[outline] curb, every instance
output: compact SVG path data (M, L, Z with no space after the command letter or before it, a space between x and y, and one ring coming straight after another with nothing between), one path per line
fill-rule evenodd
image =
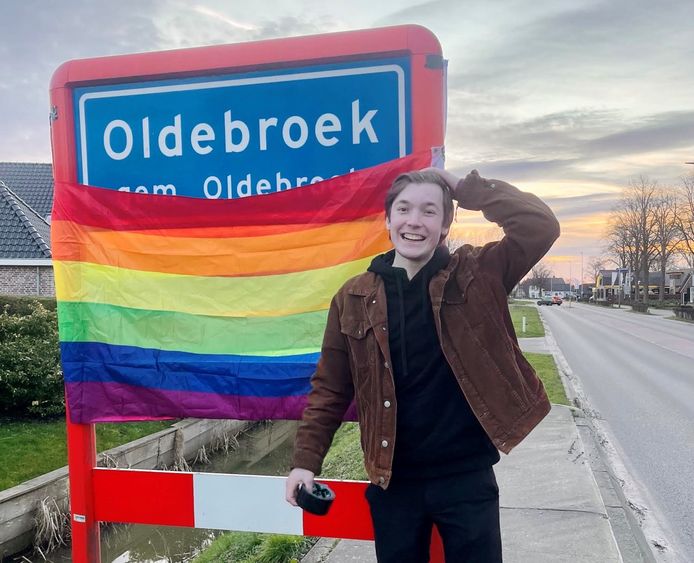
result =
M319 539L301 560L301 563L320 563L324 562L336 546L339 541L342 540L331 538L319 538Z
M567 361L553 337L551 331L541 314L540 316L545 332L545 338L549 352L553 357L569 400L577 429L585 448L585 454L605 507L613 534L624 563L657 563L653 551L636 518L622 489L621 481L610 467L608 459L600 445L599 434L588 415L583 410L583 401L573 384L576 379Z

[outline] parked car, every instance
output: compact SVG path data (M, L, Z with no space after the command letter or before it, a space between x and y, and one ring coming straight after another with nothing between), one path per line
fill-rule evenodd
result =
M540 298L537 302L537 306L548 305L561 305L563 301L561 297L557 295L552 296L544 296Z

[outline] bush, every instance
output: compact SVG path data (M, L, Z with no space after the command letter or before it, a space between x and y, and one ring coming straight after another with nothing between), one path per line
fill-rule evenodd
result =
M632 304L632 310L636 312L645 313L647 313L650 305L642 302L635 302L633 303Z
M55 311L57 307L56 298L42 297L35 297L0 295L0 311L6 311L11 315L18 315L22 316L31 314L36 303L39 302L46 309L50 311Z
M0 416L20 417L29 416L49 417L64 413L64 399L63 382L58 343L57 316L55 311L48 310L36 300L26 302L27 314L10 314L8 305L0 314Z

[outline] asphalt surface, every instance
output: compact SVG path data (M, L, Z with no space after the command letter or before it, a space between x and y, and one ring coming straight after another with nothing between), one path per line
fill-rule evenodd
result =
M541 307L540 311L578 384L585 402L582 406L604 432L608 442L605 446L616 454L615 463L621 464L627 497L643 516L645 534L654 545L663 544L662 561L694 562L694 400L694 325L664 318L663 314L647 315L632 313L629 308L609 309L588 305L566 303L562 306Z

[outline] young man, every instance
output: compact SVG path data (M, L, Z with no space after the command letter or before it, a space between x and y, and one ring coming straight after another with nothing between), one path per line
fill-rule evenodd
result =
M436 524L443 540L446 562L501 562L498 491L492 467L499 459L498 449L508 454L551 409L545 391L519 349L507 306L507 294L548 250L559 235L559 224L550 209L536 197L501 181L483 179L474 170L462 181L446 171L427 169L397 177L385 198L386 223L394 249L374 259L367 272L346 282L331 302L320 361L312 380L312 390L296 438L293 465L286 487L287 500L295 505L298 485L311 487L336 430L353 397L356 401L366 468L371 483L366 494L373 519L377 557L380 563L427 562L432 525ZM485 217L503 227L504 239L481 247L462 246L452 256L443 244L453 219L453 197L464 209L481 210Z

